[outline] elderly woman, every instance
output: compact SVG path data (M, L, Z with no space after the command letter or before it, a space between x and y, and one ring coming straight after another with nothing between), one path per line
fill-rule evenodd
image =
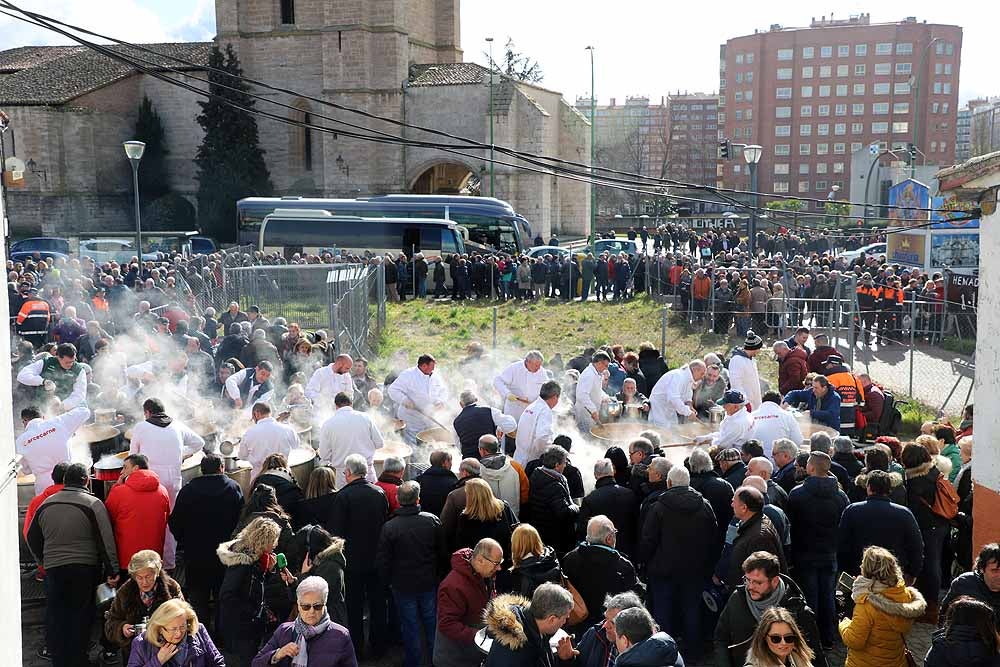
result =
M252 667L266 667L270 665L305 667L358 667L352 642L346 628L332 621L326 611L328 584L322 577L310 576L301 582L296 590L298 617L293 621L284 623L277 628L270 639L253 660Z
M150 619L145 632L133 641L128 667L159 667L163 665L190 667L225 667L226 663L204 626L199 623L196 613L188 603L180 599L173 599L165 602L158 607Z
M170 599L183 598L179 584L163 571L161 558L157 552L152 550L140 550L133 555L128 564L129 578L118 590L104 624L106 638L121 649L124 664L128 663L131 644L136 635L136 625L149 618L159 606Z

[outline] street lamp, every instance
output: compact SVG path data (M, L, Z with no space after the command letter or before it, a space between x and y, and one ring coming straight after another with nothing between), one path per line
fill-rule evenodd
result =
M123 146L127 157L130 161L133 172L133 177L135 208L135 222L136 226L135 237L136 253L141 265L142 257L141 228L140 207L138 177L138 169L146 146L144 142L132 140L124 142Z
M494 72L495 66L493 56L493 37L486 37L486 40L489 45L489 59L490 75L489 98L489 126L490 148L490 197L495 197L495 184L494 173L495 169L494 154Z
M918 131L920 115L922 111L920 104L919 88L921 79L926 65L926 60L931 46L942 39L941 37L935 37L929 41L923 50L918 70L908 79L914 94L913 125L912 146L918 146ZM911 178L915 178L915 170L916 156L914 152L910 159L910 170Z
M591 141L590 152L591 200L590 223L588 237L588 245L593 247L596 222L596 190L594 182L595 125L596 107L595 82L594 57L594 47L589 45L584 49L590 51L591 77Z
M748 246L751 257L751 266L756 256L756 227L758 202L757 165L761 159L763 148L759 145L748 145L743 148L743 156L750 170L750 188L752 195L752 208L749 222L748 237Z

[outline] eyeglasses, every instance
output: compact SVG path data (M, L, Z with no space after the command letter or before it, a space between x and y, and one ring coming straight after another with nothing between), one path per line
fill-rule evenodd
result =
M316 611L321 611L325 607L325 603L305 604L299 603L298 605L300 610L304 612L311 610Z
M783 643L793 645L797 643L796 635L792 634L786 635L773 634L769 634L768 639L771 643L776 644Z
M502 560L498 561L495 561L485 556L480 556L482 559L490 563L495 567L499 567L502 563Z

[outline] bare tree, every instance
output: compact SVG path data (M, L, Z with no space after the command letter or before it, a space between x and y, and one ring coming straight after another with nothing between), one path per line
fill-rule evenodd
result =
M495 61L488 52L483 52L493 70L512 79L532 83L540 83L544 76L541 66L537 61L524 54L517 51L516 46L512 38L508 37L505 47L505 51L500 62Z

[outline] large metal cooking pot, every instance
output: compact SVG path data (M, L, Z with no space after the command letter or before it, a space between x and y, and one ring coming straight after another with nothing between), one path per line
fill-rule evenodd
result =
M95 424L102 425L110 425L115 422L116 410L112 408L110 409L107 408L103 409L95 409L94 412Z
M715 406L709 407L709 423L714 425L715 424L720 424L725 416L725 409L721 406Z
M621 416L622 410L622 403L616 399L612 398L602 403L599 409L599 416L602 422L605 421L615 421Z
M307 488L310 476L317 463L318 459L316 451L311 448L300 447L290 451L289 458L289 467L293 476L296 480L303 491Z
M417 433L416 437L418 444L431 446L446 445L455 445L455 436L449 431L440 427L434 427Z
M252 465L247 461L236 460L233 456L232 461L232 470L226 470L225 474L239 484L245 496L249 494L252 470ZM200 464L205 452L200 451L183 461L181 466L182 484L187 484L193 479L201 476ZM227 468L229 463L227 458Z
M402 458L405 463L409 464L412 458L413 452L413 448L403 442L395 441L386 441L383 447L375 451L374 456L374 465L376 477L382 474L385 460L390 457L397 457Z
M119 430L112 426L104 424L88 424L81 427L75 432L70 441L71 448L76 443L81 443L88 446L92 460L99 460L104 454L120 452L123 448L123 442Z
M643 403L630 403L623 406L624 414L623 412L625 420L637 421L643 418L644 414L643 409Z
M128 451L112 455L105 455L95 462L93 466L94 471L92 487L93 493L102 500L106 500L111 489L117 482L124 466L124 460L128 455Z

